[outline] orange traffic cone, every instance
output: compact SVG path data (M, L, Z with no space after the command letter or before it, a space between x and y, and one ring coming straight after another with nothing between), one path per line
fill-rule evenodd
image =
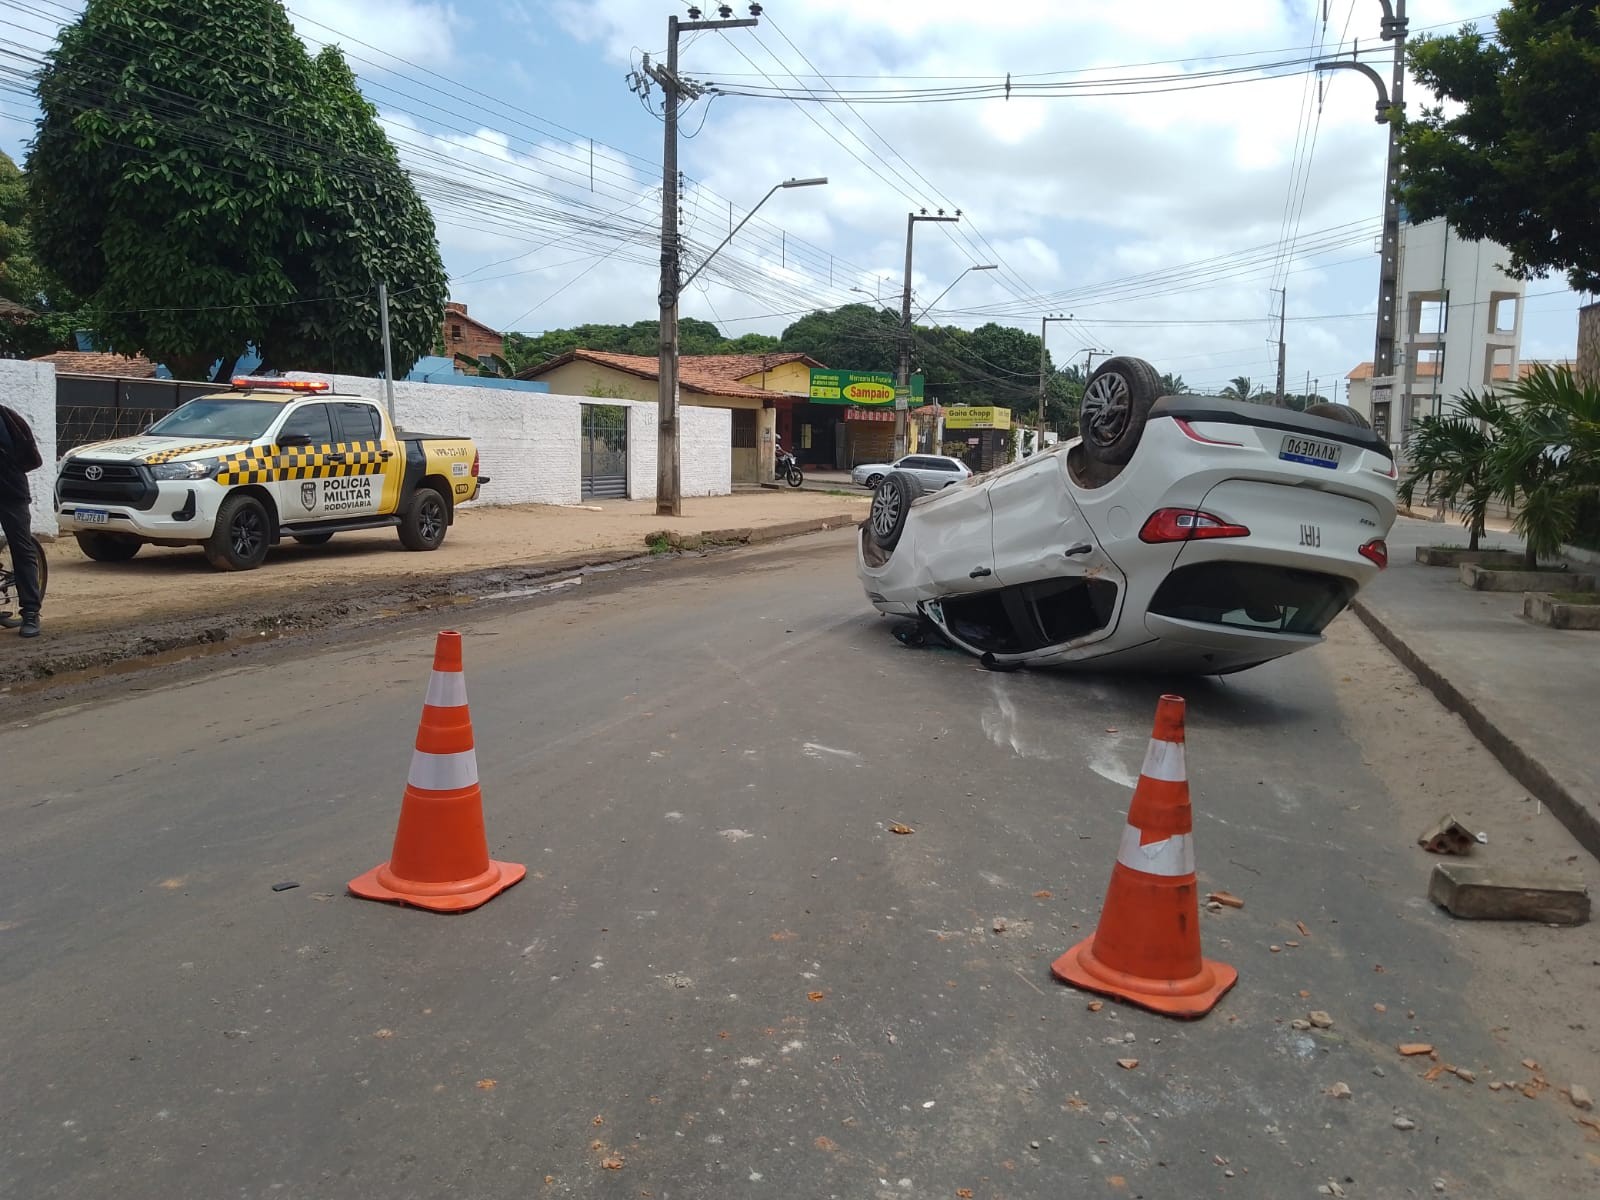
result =
M358 897L399 902L435 911L456 912L474 909L521 880L527 871L524 865L489 860L475 752L463 671L461 634L443 631L438 635L434 662L390 861L349 882L349 890Z
M1149 749L1132 801L1096 934L1068 950L1053 964L1052 972L1064 982L1168 1015L1193 1019L1205 1015L1237 980L1236 969L1201 957L1198 898L1192 839L1192 819L1185 763L1183 698L1169 695L1161 697Z

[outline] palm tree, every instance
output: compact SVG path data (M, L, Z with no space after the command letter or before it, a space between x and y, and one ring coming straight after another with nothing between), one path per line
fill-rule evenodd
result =
M1492 392L1480 395L1469 391L1456 398L1460 411L1447 417L1424 416L1418 422L1407 450L1408 471L1398 490L1402 503L1411 506L1418 484L1424 485L1426 499L1458 511L1469 534L1469 550L1478 550L1484 531L1488 506L1496 494L1492 457L1498 441L1514 421L1510 409Z
M1221 393L1222 397L1243 401L1249 401L1265 394L1265 389L1254 385L1252 380L1248 377L1235 377Z
M1514 512L1513 528L1524 537L1528 569L1535 569L1540 557L1555 558L1577 530L1582 503L1600 493L1600 387L1578 384L1570 368L1551 369L1540 365L1505 392L1510 419L1489 455L1488 473L1495 491Z
M1160 384L1163 395L1185 395L1188 389L1186 383L1181 375L1163 374L1160 379Z

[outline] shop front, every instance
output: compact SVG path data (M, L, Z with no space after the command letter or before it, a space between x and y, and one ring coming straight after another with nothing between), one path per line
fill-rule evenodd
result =
M975 473L992 470L1009 462L1011 457L1011 413L1009 409L991 406L959 406L944 409L942 453L960 459Z
M865 463L892 461L894 450L896 385L892 374L873 372L857 372L811 369L810 374L809 402L794 405L796 437L804 437L801 414L826 414L833 427L828 447L832 457L825 465L842 470ZM924 376L913 375L906 395L909 410L922 406Z

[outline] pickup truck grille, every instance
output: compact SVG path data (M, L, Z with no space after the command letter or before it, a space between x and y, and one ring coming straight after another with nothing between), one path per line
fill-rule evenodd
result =
M71 459L63 466L59 481L60 500L91 504L123 505L143 511L152 508L157 498L157 488L147 469L134 464L99 462L83 459Z

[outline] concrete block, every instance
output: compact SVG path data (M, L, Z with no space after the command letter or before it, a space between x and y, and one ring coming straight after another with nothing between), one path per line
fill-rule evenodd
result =
M1563 602L1548 592L1527 592L1524 597L1523 616L1531 621L1559 629L1588 630L1600 630L1600 604L1575 604Z
M1560 570L1543 570L1537 571L1492 569L1473 563L1462 563L1459 568L1462 585L1474 590L1506 592L1522 592L1535 591L1558 592L1593 591L1596 583L1595 576Z
M1579 925L1590 919L1590 901L1586 885L1577 873L1532 871L1459 863L1440 863L1433 869L1428 898L1458 918L1476 920L1523 920L1550 924Z
M1416 548L1416 561L1424 565L1444 567L1458 567L1463 564L1501 563L1514 565L1524 557L1520 551L1491 548L1481 548L1477 550L1430 546L1420 546Z

